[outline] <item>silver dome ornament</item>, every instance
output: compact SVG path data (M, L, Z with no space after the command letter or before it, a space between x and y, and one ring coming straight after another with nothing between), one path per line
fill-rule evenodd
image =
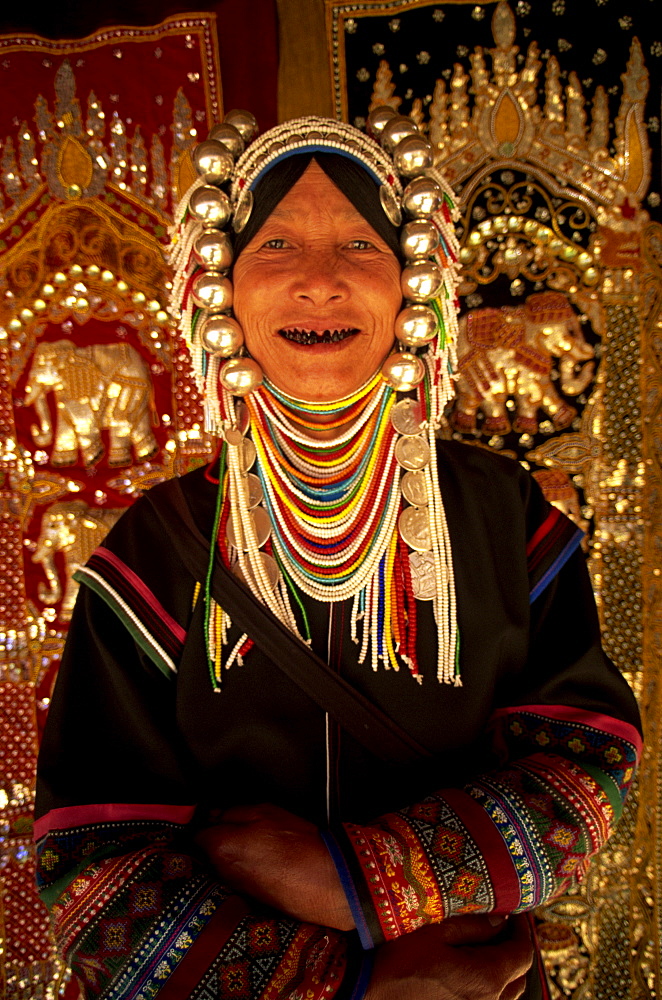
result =
M405 116L397 115L387 121L384 126L379 137L379 141L382 146L388 153L392 155L396 146L402 140L407 136L416 135L420 134L418 128L411 118Z
M403 227L400 238L401 249L406 260L411 261L429 257L437 248L439 244L439 237L438 232L434 224L426 220L415 220L408 223Z
M425 374L425 366L421 359L409 352L392 353L382 365L381 372L383 379L396 391L402 392L409 391L422 381Z
M207 139L196 146L193 151L192 156L193 163L198 174L209 184L223 184L231 177L234 167L234 161L231 153L222 143L214 139Z
M233 257L233 250L228 234L218 230L206 230L196 239L193 245L193 252L196 259L200 264L208 269L223 271L230 267Z
M220 312L230 308L233 300L233 289L229 280L220 274L215 272L200 271L193 279L191 287L191 295L194 302L198 307Z
M404 210L411 216L418 219L429 217L438 211L443 201L443 193L440 187L434 179L428 176L420 176L413 179L404 190L402 202Z
M410 347L421 347L430 342L437 336L439 327L437 317L433 309L421 304L407 305L397 316L395 322L395 335L398 341Z
M233 109L226 114L224 118L224 123L229 123L237 130L246 145L250 143L256 136L259 130L257 121L254 115L247 111L240 109Z
M252 359L247 357L231 358L220 370L219 379L224 388L234 395L244 396L255 390L263 381L263 373L259 364Z
M212 314L205 317L200 328L200 342L205 351L213 355L221 357L230 357L234 354L243 346L244 340L243 332L239 324L233 317L222 314Z
M231 206L228 196L218 188L210 185L203 185L192 192L189 201L189 210L194 217L206 225L222 228L227 224L231 213Z
M397 116L397 112L391 107L387 105L381 105L370 112L367 121L367 129L374 137L378 139L382 131L388 121Z
M404 269L401 276L401 287L404 297L413 301L422 303L436 297L441 290L443 283L443 278L440 268L435 262L427 260L419 260L408 264Z
M224 145L235 159L239 157L244 149L245 145L241 135L235 126L226 121L213 126L209 134L209 140L216 140Z
M431 145L423 135L407 135L398 143L393 151L393 162L398 173L408 178L418 176L433 165L433 158Z

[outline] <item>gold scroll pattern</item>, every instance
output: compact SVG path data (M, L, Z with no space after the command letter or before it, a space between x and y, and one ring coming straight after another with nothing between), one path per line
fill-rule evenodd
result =
M530 41L524 59L518 62L513 13L507 3L499 2L492 17L493 49L474 48L469 71L458 60L448 86L441 75L426 114L422 95L408 93L413 117L434 143L435 159L454 185L461 214L462 312L458 350L458 398L450 412L448 431L480 447L498 448L529 467L549 497L589 531L587 552L608 652L628 679L642 705L648 744L639 780L615 834L590 869L587 879L538 913L538 928L552 996L588 1000L652 1000L660 990L659 887L662 877L657 834L657 816L662 796L659 771L660 665L662 626L660 499L662 448L662 236L641 206L650 181L650 151L642 115L649 79L639 42L635 38L624 75L620 109L614 123L614 150L608 149L609 119L605 95L597 90L589 117L576 73L564 80L556 58L549 57L542 87L537 80L543 64L536 41ZM383 104L403 110L389 65L383 61L376 77L371 107ZM369 9L333 4L337 39L343 38L342 17L369 16ZM417 2L388 5L393 17ZM341 77L343 53L338 42L336 84Z
M202 405L179 347L167 302L170 273L163 246L172 208L192 173L189 150L195 141L193 112L180 89L172 110L173 145L168 164L156 132L147 153L137 126L131 141L118 115L111 130L93 93L87 95L88 118L82 120L73 67L64 59L54 77L54 117L41 97L36 102L37 133L21 128L15 155L10 138L3 145L0 163L0 495L0 735L5 766L0 785L0 940L0 994L18 1000L62 996L71 976L56 954L45 909L36 896L31 828L38 729L47 708L77 590L73 576L134 496L155 484L202 461L212 448L203 428Z

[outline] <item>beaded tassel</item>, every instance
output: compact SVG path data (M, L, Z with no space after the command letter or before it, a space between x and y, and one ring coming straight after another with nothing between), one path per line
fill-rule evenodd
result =
M291 420L283 397L267 385L247 399L251 422L251 436L258 455L257 471L264 491L264 501L273 529L273 552L282 570L282 578L275 590L265 571L248 504L246 471L242 465L241 445L227 444L228 494L236 543L235 558L240 571L259 600L301 638L291 603L299 591L321 602L333 603L352 598L351 636L359 646L358 661L397 670L403 661L417 680L421 680L416 657L416 612L407 557L398 534L397 519L401 508L400 469L394 454L398 437L389 418L396 394L377 378L364 388L362 406L352 399L354 419L351 428L323 441L305 434L305 404L291 403L295 416ZM455 670L457 637L455 597L450 541L434 462L426 469L430 530L433 546L436 585L434 608L439 638L437 677L442 683L459 683ZM435 429L440 423L440 393L428 392L426 437L434 455ZM234 401L226 395L221 417L229 426L235 422ZM429 358L428 367L433 368L437 359ZM341 401L346 412L349 401Z

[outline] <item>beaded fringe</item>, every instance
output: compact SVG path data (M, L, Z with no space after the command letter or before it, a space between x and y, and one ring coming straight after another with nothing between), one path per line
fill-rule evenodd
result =
M358 658L360 663L369 662L372 669L400 669L401 661L421 683L414 647L407 640L415 610L412 599L406 619L403 601L398 599L395 583L398 545L397 519L400 508L399 467L392 462L392 484L384 503L385 513L369 557L344 585L324 584L312 585L302 573L290 545L285 546L273 538L273 550L284 574L274 590L264 567L248 504L247 485L241 445L226 443L227 467L227 494L237 546L233 553L240 572L256 598L305 643L310 641L298 627L291 600L297 589L316 599L332 603L351 599L351 637L359 647ZM438 640L436 675L439 682L459 686L457 613L450 538L434 457L425 471L436 588L433 604ZM431 354L427 360L429 417L425 432L433 457L435 453L436 430L441 420L450 378L444 379L438 371L439 359ZM220 689L222 671L242 659L239 652L246 643L246 636L242 636L222 663L223 640L230 623L223 611L218 609L219 622L208 629L208 643L216 690ZM235 420L233 397L224 392L222 418L230 424ZM268 461L263 461L262 473L265 481L269 478ZM389 443L389 458L397 440L393 436Z

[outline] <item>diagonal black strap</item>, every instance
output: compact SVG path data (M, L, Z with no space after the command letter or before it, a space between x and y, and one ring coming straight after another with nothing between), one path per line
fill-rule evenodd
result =
M212 583L212 595L239 628L248 635L270 659L314 701L359 742L376 755L387 761L402 763L431 757L431 753L337 673L289 630L265 607L257 601L252 593L225 568L218 554L215 560ZM168 490L159 491L158 503L153 503L148 492L145 498L164 525L169 541L190 573L201 583L206 579L209 555L209 544L199 530L192 516L179 482L175 479ZM172 523L179 523L186 531L172 531Z

